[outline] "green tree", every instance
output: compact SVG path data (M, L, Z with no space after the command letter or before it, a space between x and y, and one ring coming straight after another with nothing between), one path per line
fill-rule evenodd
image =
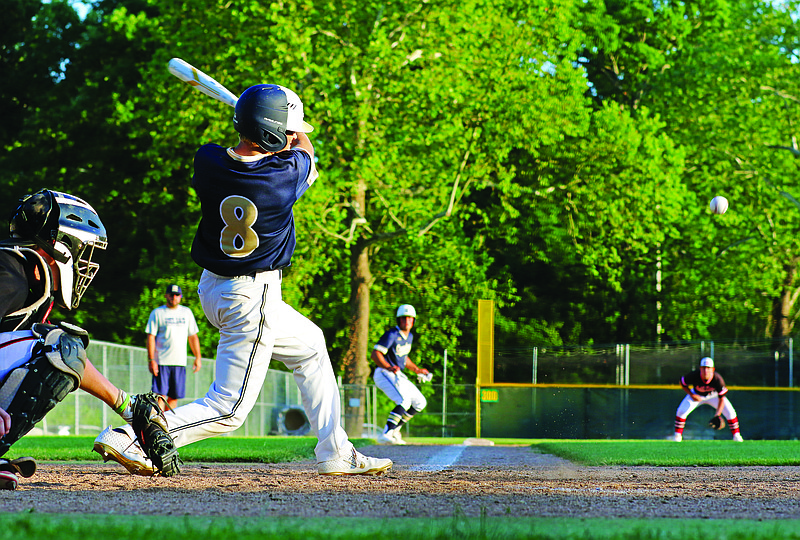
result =
M768 337L781 338L790 334L797 315L798 280L797 276L799 216L791 198L798 193L798 162L794 155L798 107L798 33L794 21L799 3L745 2L733 2L724 26L700 26L681 48L670 55L670 67L654 80L648 103L665 119L665 132L687 151L684 183L695 202L686 210L684 232L665 246L666 326L675 338L719 336ZM722 216L711 215L707 204L714 195L725 195L732 205L728 213Z
M188 160L182 150L202 140L231 138L229 111L169 79L163 67L170 56L181 56L237 91L259 82L274 81L297 89L307 106L307 118L318 127L314 135L322 177L297 208L300 246L291 278L303 284L287 286L287 298L297 297L299 286L339 306L345 297L348 307L342 353L346 382L363 384L368 374L367 351L370 341L370 292L375 285L374 269L393 267L411 283L422 256L383 259L384 254L397 254L403 250L442 247L438 260L425 269L433 283L442 283L442 276L456 276L471 245L462 233L440 241L432 235L454 216L472 185L491 185L500 190L510 190L514 171L509 155L515 147L534 147L542 141L557 142L574 109L581 109L583 78L560 53L564 43L576 38L568 23L573 7L553 11L547 3L477 2L455 5L445 2L400 3L311 2L265 5L249 2L156 2L159 14L146 23L150 33L144 44L161 43L144 73L149 92L129 97L125 107L159 128L160 135L143 155L159 167L147 173L147 181L186 177ZM483 288L474 286L486 278L470 272L471 282L451 277L463 290L452 301L469 303ZM443 327L461 325L457 315L470 309L453 305L441 308ZM301 302L301 307L314 314L332 310L318 300Z
M332 120L323 137L324 163L330 165L334 198L323 227L342 241L339 247L347 253L350 281L349 345L344 353L345 379L349 383L364 384L368 375L370 295L375 284L374 269L400 262L384 258L387 244L395 254L407 237L416 237L427 246L436 245L425 238L462 210L463 197L475 186L490 186L501 191L512 190L515 164L508 156L517 148L535 148L545 142L559 140L581 106L583 87L580 75L559 53L564 44L578 38L567 22L576 9L568 3L555 12L548 3L470 1L373 4L341 2L318 5L323 17L313 38L317 58L325 58L325 69L319 68L309 87L318 94L313 108ZM462 257L466 246L461 245L442 255L437 268L443 273L457 271L450 254ZM412 277L414 265L398 267Z
M102 268L77 312L56 312L54 318L68 318L92 330L93 337L141 345L142 319L130 316L151 310L150 293L163 291L164 282L177 281L183 283L196 275L196 268L188 263L186 233L193 222L190 191L183 178L170 187L150 175L159 168L144 154L158 134L146 116L137 114L133 97L143 89L142 64L151 57L154 47L148 46L146 21L155 11L144 1L110 1L95 2L95 7L82 22L67 1L11 3L24 9L4 37L12 43L2 49L13 59L3 66L4 102L18 105L5 127L14 127L0 157L3 185L7 193L6 214L10 213L18 197L44 187L71 192L88 200L97 210L108 230L109 251L96 255ZM196 308L196 301L188 297L186 304ZM137 307L145 297L148 303Z
M678 234L680 208L686 203L680 180L682 153L661 133L662 123L641 110L636 120L617 106L609 105L593 113L586 107L586 120L581 129L557 144L542 148L536 157L525 156L524 173L518 180L518 192L503 202L504 214L489 217L483 223L497 268L505 268L520 287L521 301L502 310L501 322L508 319L518 322L509 326L509 332L524 336L527 344L557 345L620 342L649 339L655 337L657 248L668 236ZM503 332L510 345L523 345ZM493 227L494 220L501 220L502 228Z

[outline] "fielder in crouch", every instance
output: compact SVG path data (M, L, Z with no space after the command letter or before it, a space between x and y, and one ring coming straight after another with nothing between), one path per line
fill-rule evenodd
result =
M392 460L367 457L356 451L340 424L340 395L321 329L282 300L281 293L282 270L290 265L296 243L292 207L318 177L314 163L314 148L306 134L314 129L303 120L303 104L294 92L279 85L263 84L247 88L236 104L232 125L239 134L239 142L233 149L206 143L196 152L192 185L200 198L202 216L192 247L192 257L203 269L198 290L204 313L221 334L216 357L216 378L204 397L165 413L170 433L178 447L239 428L258 399L271 359L277 359L292 370L301 393L304 409L318 443L315 449L319 475L378 475L392 468ZM128 426L118 430L104 430L97 442L114 449L110 454L132 472L139 472L143 457Z
M727 419L734 441L742 441L737 415L733 406L726 397L728 390L721 375L716 373L713 359L706 357L701 359L699 368L683 376L679 382L686 395L679 405L676 414L674 440L680 442L688 415L700 405L707 405L715 408L715 416L712 422L722 415Z
M408 379L403 370L407 368L414 372L423 380L430 381L431 375L427 369L419 368L408 356L411 350L413 335L411 331L417 316L413 306L406 304L399 307L396 313L397 326L385 332L373 349L371 356L376 365L373 377L375 383L397 406L389 413L384 431L377 437L378 444L406 445L401 436L401 428L417 413L423 410L427 404L426 399L415 385Z

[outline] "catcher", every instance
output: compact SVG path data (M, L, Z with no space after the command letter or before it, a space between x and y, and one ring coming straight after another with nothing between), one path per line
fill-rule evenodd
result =
M107 247L106 231L98 215L90 205L78 197L50 190L43 190L23 198L9 220L10 238L0 242L0 376L0 456L4 455L14 443L30 431L54 406L79 387L103 401L135 428L147 445L167 437L166 424L153 395L130 395L111 384L89 361L85 352L89 339L87 331L66 323L48 324L48 318L55 302L68 311L75 309L100 266L91 260L96 251ZM28 477L35 473L35 461L31 458L18 458L13 460L0 459L0 489L16 489L19 476Z
M726 397L728 390L721 375L716 373L713 358L705 357L701 359L699 369L686 374L681 378L680 383L683 390L687 394L679 405L676 414L674 440L678 442L682 441L682 436L688 415L700 405L708 405L715 408L715 414L708 423L709 427L719 430L725 428L725 421L722 416L727 419L734 441L743 441L739 427L739 423L735 409Z

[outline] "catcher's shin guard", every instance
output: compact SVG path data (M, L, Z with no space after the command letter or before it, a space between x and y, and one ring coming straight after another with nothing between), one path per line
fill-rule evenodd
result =
M34 347L32 360L11 371L0 386L0 407L6 410L11 417L11 429L0 441L0 456L4 455L10 446L30 431L51 409L71 392L78 388L82 379L87 359L84 346L85 335L70 333L50 325L34 325L33 332L40 336L40 343Z

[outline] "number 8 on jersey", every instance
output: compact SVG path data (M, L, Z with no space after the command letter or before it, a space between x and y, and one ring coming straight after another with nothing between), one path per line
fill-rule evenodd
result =
M221 230L220 241L220 248L226 255L236 258L246 257L259 247L259 237L251 226L257 221L258 212L254 203L245 197L234 195L224 198L220 205L220 216L225 225Z

